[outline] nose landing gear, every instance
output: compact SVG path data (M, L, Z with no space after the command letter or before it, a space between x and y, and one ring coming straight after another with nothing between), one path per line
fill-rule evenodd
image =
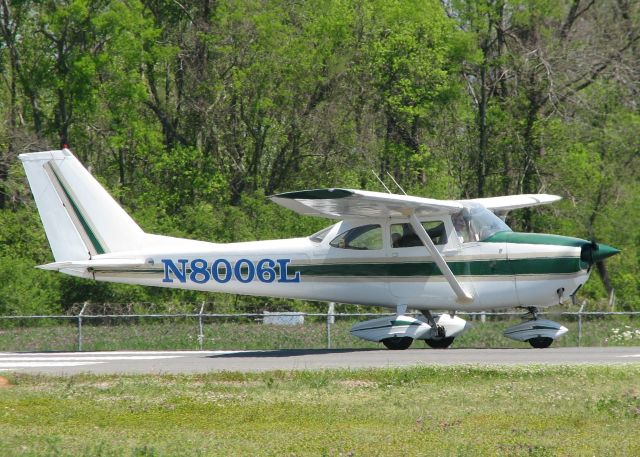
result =
M538 310L534 307L528 307L528 313L532 318L520 324L508 328L503 333L505 337L518 341L527 341L533 348L546 348L550 346L554 340L565 334L569 329L556 322L538 317Z

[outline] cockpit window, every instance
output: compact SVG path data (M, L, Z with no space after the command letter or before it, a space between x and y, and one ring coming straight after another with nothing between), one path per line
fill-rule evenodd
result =
M390 228L391 236L391 244L392 248L401 248L423 246L423 244L409 223L400 223L396 224L392 224ZM435 245L442 245L446 244L447 240L446 232L444 222L440 221L428 221L421 223L429 236Z
M310 240L317 243L321 243L334 226L335 224L318 231L309 237Z
M463 210L453 215L452 220L457 233L460 240L464 242L473 241L484 241L496 233L506 231L513 231L499 217L481 205L474 203L465 202Z
M331 241L330 246L343 249L370 250L378 250L383 248L383 234L381 226L377 224L370 224L353 228L339 235Z

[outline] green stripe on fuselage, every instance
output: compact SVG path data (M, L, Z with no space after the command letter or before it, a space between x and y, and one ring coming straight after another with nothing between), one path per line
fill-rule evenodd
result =
M475 260L447 261L448 265L456 276L512 276L554 274L570 274L579 272L584 267L578 257L557 257L555 258L534 258L507 260ZM437 277L443 275L434 262L426 261L411 262L346 263L294 265L290 264L287 269L288 274L292 275L299 272L302 277L386 277L391 278L414 277ZM158 273L162 274L163 270L157 269L142 269L102 270L98 268L94 272L107 274L111 272L116 273ZM192 270L188 265L185 269L185 274L189 276ZM248 268L242 268L240 272L244 275L248 274ZM280 271L276 267L276 275ZM218 273L224 273L223 269Z
M455 276L502 276L544 274L566 274L578 272L581 268L579 257L559 257L557 258L537 258L510 260L454 261L446 261ZM289 273L299 272L303 276L365 277L369 276L386 277L417 277L442 276L441 272L434 262L407 262L403 263L354 263L306 265L289 265Z

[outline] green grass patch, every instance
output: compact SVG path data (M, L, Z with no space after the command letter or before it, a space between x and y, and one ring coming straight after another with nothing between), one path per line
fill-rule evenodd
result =
M100 376L49 377L18 374L8 375L14 386L0 390L0 440L3 455L114 456L272 455L313 456L461 455L512 456L640 455L640 364L611 367L422 367L395 369L343 370L248 373L227 372L193 375Z

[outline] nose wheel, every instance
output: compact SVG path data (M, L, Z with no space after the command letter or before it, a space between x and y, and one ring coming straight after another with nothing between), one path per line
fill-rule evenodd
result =
M540 336L532 338L527 340L532 347L539 349L547 348L554 342L553 338ZM538 315L538 309L535 307L528 307L527 310L533 320L539 320Z
M538 315L538 310L534 307L527 307L528 313L530 318L523 323L507 328L503 333L506 337L517 341L528 342L534 348L540 349L547 348L552 344L554 340L560 337L566 333L568 329L559 323L546 319L541 319Z
M530 345L534 348L543 349L543 348L547 348L552 344L554 340L552 338L544 337L538 337L534 338L530 338L528 341Z

